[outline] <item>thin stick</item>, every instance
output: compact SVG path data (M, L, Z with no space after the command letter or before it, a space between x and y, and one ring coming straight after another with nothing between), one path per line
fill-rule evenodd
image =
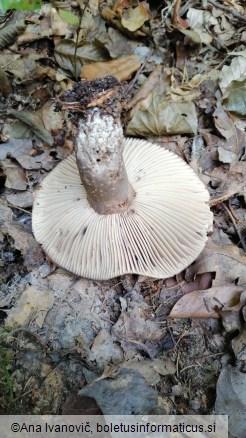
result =
M241 21L246 22L246 17L242 15L236 11L228 7L216 2L215 0L208 0L208 2L217 8L223 11L227 12L231 14L236 18Z
M224 202L222 202L221 205L222 207L226 212L230 218L232 222L234 229L240 240L239 243L241 243L243 248L244 252L246 252L246 245L244 239L244 235L243 237L239 228L238 228L234 218L230 210Z
M137 72L135 76L127 87L125 91L125 94L129 94L129 92L133 87L137 80L140 74L143 70L153 53L154 49L152 48L149 52L145 59L143 63Z
M8 203L8 202L1 199L0 198L0 203L5 205L9 207L10 208L14 208L24 212L29 215L33 215L32 214L31 212L24 209L18 206L12 205L14 204Z

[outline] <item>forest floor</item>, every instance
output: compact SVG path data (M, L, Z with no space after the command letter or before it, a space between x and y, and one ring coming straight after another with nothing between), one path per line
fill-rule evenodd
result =
M99 2L95 0L87 2L85 1L43 3L41 9L35 12L11 11L0 15L0 311L0 413L39 414L71 412L87 413L86 396L93 397L104 414L156 413L177 414L198 414L225 413L230 414L230 435L235 438L245 438L246 420L246 359L246 151L246 84L246 12L244 2L233 0L142 2L124 0ZM208 189L214 220L213 230L203 251L194 263L181 273L172 278L155 280L135 275L127 275L107 281L95 281L77 277L57 266L46 256L32 234L32 212L33 196L43 178L62 160L73 152L74 134L72 123L67 111L57 111L56 99L76 82L85 79L91 80L112 74L122 83L125 89L127 103L123 122L125 135L149 139L177 154L191 166Z

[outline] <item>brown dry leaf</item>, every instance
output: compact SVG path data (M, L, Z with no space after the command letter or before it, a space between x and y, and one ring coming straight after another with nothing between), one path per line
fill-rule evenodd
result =
M236 337L232 339L232 348L234 353L237 358L237 360L242 360L246 361L246 326L244 326L240 334Z
M88 355L88 359L93 363L97 363L99 368L103 370L108 363L118 363L122 362L123 358L123 352L118 343L111 335L110 331L106 329L102 329L97 335L94 340Z
M32 54L26 57L19 57L21 56L16 54L2 53L0 60L0 64L4 71L11 73L15 76L15 84L20 84L29 83L35 79L37 80L41 80L47 77L47 72L52 69L48 67L44 67L37 62L40 58L40 55L36 54Z
M20 167L20 166L9 159L0 162L0 166L3 170L3 174L6 176L5 187L10 188L17 190L26 190L27 186L27 181L26 176L24 172Z
M69 71L71 75L79 74L82 67L85 64L96 62L105 61L109 59L108 53L106 53L105 48L95 42L88 43L78 46L76 51L76 44L73 40L69 39L63 39L56 44L54 53L55 59L59 66L63 69ZM74 57L76 52L76 58ZM74 70L76 65L76 71Z
M120 56L133 54L133 49L131 46L131 41L120 32L116 29L109 27L108 31L104 31L98 35L97 31L96 37L96 41L100 41L100 45L101 44L106 48L109 53L111 58L114 59L119 58Z
M121 364L121 368L133 369L137 371L144 377L147 384L152 385L157 385L160 381L160 375L171 375L176 373L176 367L173 362L169 359L164 359L156 358L152 360L148 359L142 360L134 359L126 361Z
M187 268L186 273L186 280L191 280L198 274L209 272L215 272L216 274L215 278L213 281L213 286L227 285L235 282L239 285L246 285L246 254L242 252L235 245L219 246L216 245L209 239L203 251L194 264Z
M102 411L101 410L97 404L94 398L86 396L81 396L73 395L68 397L65 401L62 406L62 415L102 415Z
M33 287L35 286L30 286L23 292L16 306L11 308L6 321L8 327L17 326L28 326L29 323L35 321L39 328L42 328L47 313L53 305L54 301L54 295L52 291L48 290L44 290Z
M14 154L22 155L23 154L27 154L29 153L33 146L31 139L21 139L11 138L8 142L1 144L0 153L0 160L5 160L7 156L15 157L14 156Z
M37 153L33 146L31 139L27 138L28 139L11 139L6 143L3 146L2 156L0 151L0 157L4 156L9 155L17 161L23 169L19 168L14 161L9 160L5 160L1 163L5 173L8 177L5 186L9 188L13 188L17 190L25 190L27 185L22 182L27 180L26 179L22 169L31 170L35 170L40 169L51 170L57 162L50 154L50 150L48 147L42 146ZM49 127L56 126L56 117L52 122L48 118L53 114L47 111L47 115L44 117L46 124L50 123ZM18 173L18 178L14 179ZM42 116L42 112L40 116Z
M226 365L222 370L217 383L217 396L215 406L215 411L216 415L229 415L229 433L232 438L245 438L246 410L246 393L245 389L246 385L246 374L235 368L230 365Z
M134 112L138 108L137 104L141 103L140 102L148 97L155 87L155 86L159 85L162 68L162 66L158 64L148 77L144 83L129 102L128 103L128 108L130 108L134 107Z
M53 145L53 139L51 135L42 125L42 121L39 114L34 112L33 113L25 111L17 111L13 109L10 109L6 111L10 115L19 120L25 124L29 127L30 127L34 134L41 139L46 143L51 146Z
M52 7L51 8L50 14L51 24L52 34L56 36L64 36L69 34L70 31L71 33L71 27L66 21L62 19L58 12L56 8Z
M246 200L246 182L245 178L246 172L246 161L240 161L235 164L231 164L229 170L221 166L214 168L212 172L210 172L209 176L215 187L217 187L215 191L212 193L211 198L210 205L215 205L219 202L225 201L226 200L237 193L245 197Z
M15 248L22 252L23 260L23 265L30 271L35 267L40 264L43 260L43 255L39 244L37 243L32 234L27 231L20 225L15 223L11 220L1 223L0 230L4 235L11 236L14 241Z
M29 191L23 191L25 192L20 192L8 194L6 195L6 199L12 206L24 208L32 207L33 203L33 196L31 192Z
M19 34L23 32L26 26L24 19L24 14L17 11L13 12L13 13L11 22L7 21L3 27L1 25L0 42L0 49L2 49L7 46L10 46L17 38Z
M154 91L148 98L142 101L140 106L134 114L127 127L127 134L129 135L146 137L153 136L158 136L170 134L193 134L197 132L198 121L196 109L193 102L189 102L185 103L181 102L168 102L161 94L156 91Z
M225 139L224 141L218 139L218 148L219 160L224 163L236 163L239 159L244 149L245 145L245 135L238 129L237 129L232 121L222 108L217 108L213 114L216 128Z
M129 301L126 305L126 310L122 311L120 316L113 328L113 333L117 336L118 340L121 344L123 351L133 350L141 350L147 352L147 354L151 355L150 348L155 347L164 335L166 330L159 327L153 319L153 315L151 309L141 296L141 299L135 290L129 293L128 299Z
M135 55L130 55L128 56L122 57L115 60L104 62L95 62L95 63L83 66L80 73L80 78L85 78L89 80L93 80L93 79L105 77L109 75L116 77L120 81L126 80L131 78L132 74L140 68L141 64L141 60L139 56Z
M246 103L245 96L246 84L246 80L244 77L242 80L234 81L233 80L229 86L228 86L225 97L225 106L228 111L233 112L239 115L244 116L246 115Z
M11 222L12 220L13 213L12 211L2 199L0 199L0 226L1 226L6 222Z
M145 22L151 18L151 16L148 11L148 4L145 2L141 2L137 7L133 8L133 7L123 10L123 14L121 20L123 27L131 32L133 32L140 28Z
M224 65L221 72L220 88L221 88L223 95L225 95L227 87L231 84L232 81L239 80L244 77L245 77L246 71L246 50L242 50L241 52L236 52L234 57L232 60L230 65Z
M217 24L217 19L212 16L211 12L205 10L201 10L193 8L189 8L188 12L187 13L187 19L190 27L196 31L200 38L200 41L205 44L209 44L212 42L213 38L209 32L208 34L207 28L208 30L209 26L213 26Z
M232 285L228 286L224 285L224 286L215 287L205 290L201 291L197 291L191 292L183 296L173 307L169 317L174 318L220 318L220 316L216 309L235 305L239 302L241 293L243 292L243 288L238 286Z
M53 134L58 131L62 130L64 122L64 112L62 111L56 111L56 105L53 103L48 102L47 104L46 104L38 111L41 115L44 125L45 129Z

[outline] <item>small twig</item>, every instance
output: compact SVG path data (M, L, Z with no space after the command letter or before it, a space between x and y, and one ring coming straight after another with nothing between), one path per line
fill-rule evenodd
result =
M167 320L167 328L173 343L174 348L176 346L176 342L173 335L172 331L169 325L169 323Z
M221 10L231 14L236 18L241 21L246 22L246 17L242 15L236 11L228 7L216 2L215 0L209 0L207 1L215 7Z
M181 369L179 373L181 374L182 373L186 370L192 368L196 367L200 367L203 368L201 364L197 363L198 364L193 364L185 367Z
M12 400L10 400L10 403L15 403L23 398L34 391L36 388L33 388L25 392L16 398L15 398Z
M177 354L176 367L176 372L178 378L179 376L179 365L180 357L180 353L178 350Z
M3 204L7 205L10 208L14 208L24 212L29 215L33 215L32 214L31 212L26 210L22 208L9 203L8 202L1 199L0 198L0 203Z
M246 252L246 245L244 240L244 236L242 236L241 232L237 225L233 216L230 210L224 202L222 202L221 205L224 210L227 213L231 220L235 231L239 238L239 243L241 243L243 248L244 252Z
M129 94L130 90L132 89L138 78L140 74L143 70L153 53L154 49L152 48L149 52L145 59L143 63L137 72L135 76L127 87L126 86L125 93L126 95Z
M14 335L19 332L22 333L20 332L27 334L35 339L37 343L39 343L43 348L45 351L47 348L47 346L46 345L40 337L36 334L27 329L21 327L16 329L11 332L10 331L10 335Z

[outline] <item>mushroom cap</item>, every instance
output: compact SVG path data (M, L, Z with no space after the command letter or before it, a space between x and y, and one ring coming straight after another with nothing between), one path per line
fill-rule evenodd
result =
M36 240L41 243L44 250L56 264L79 276L97 280L105 280L129 273L133 273L158 278L167 278L179 273L195 260L204 247L208 233L212 225L212 214L208 206L209 194L204 185L190 167L180 158L173 153L157 145L144 140L125 138L123 156L129 180L136 194L133 203L126 212L103 215L96 213L88 202L85 190L81 182L74 153L60 163L44 179L35 196L33 214L33 230Z

